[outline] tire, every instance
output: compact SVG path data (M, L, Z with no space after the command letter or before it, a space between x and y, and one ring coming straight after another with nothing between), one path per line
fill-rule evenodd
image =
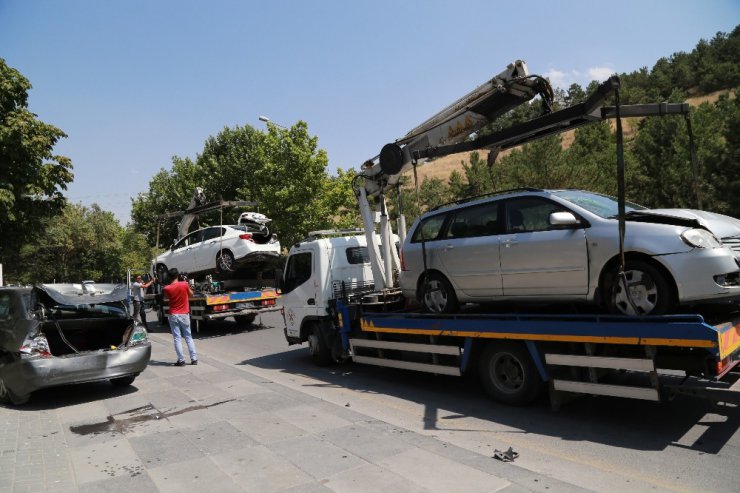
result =
M322 337L320 326L314 322L309 329L310 331L308 335L308 344L312 362L318 366L326 366L332 363L331 349L327 344L323 336Z
M523 345L509 342L489 343L480 355L478 365L480 381L489 396L501 403L520 406L529 404L536 399L542 388L542 381L529 353Z
M169 283L169 278L168 269L165 264L157 264L155 270L156 275L160 283L164 285Z
M135 381L136 375L132 375L128 376L110 379L111 384L116 387L125 387L131 385Z
M254 321L256 318L256 314L250 314L248 315L234 316L237 326L241 329L246 330L250 330Z
M30 398L30 393L24 394L18 394L13 391L5 385L4 381L0 378L0 403L5 404L10 404L18 406L27 403Z
M227 250L223 250L217 255L216 262L217 270L220 272L232 272L236 269L236 264L234 256L231 252Z
M454 290L448 280L440 273L433 272L428 274L426 284L422 278L422 299L425 310L434 313L453 313L458 310L459 304Z
M618 267L614 268L605 279L604 292L606 296L605 302L610 313L624 315L661 315L670 311L675 303L670 283L659 269L645 261L636 260L627 262L625 272L632 296L632 300L637 308L637 313L629 301L618 273Z

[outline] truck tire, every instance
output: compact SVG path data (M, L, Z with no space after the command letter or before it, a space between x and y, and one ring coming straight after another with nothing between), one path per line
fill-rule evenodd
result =
M480 355L478 363L479 374L481 382L489 396L499 402L512 405L527 405L536 399L542 387L542 381L529 353L523 345L510 342L498 342L488 344Z
M319 366L326 366L332 363L331 349L330 349L321 333L320 325L316 323L312 323L309 328L309 332L307 340L312 361Z
M158 280L161 284L165 285L169 283L169 275L167 266L164 264L157 264L155 269L155 273Z
M246 330L251 330L253 322L256 318L256 314L250 314L246 315L234 316L235 321L239 329Z

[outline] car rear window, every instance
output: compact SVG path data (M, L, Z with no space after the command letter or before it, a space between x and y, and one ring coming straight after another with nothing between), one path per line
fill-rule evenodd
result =
M439 214L424 219L417 227L414 232L412 239L412 243L421 242L422 240L429 241L434 240L438 238L442 227L447 216L446 214Z

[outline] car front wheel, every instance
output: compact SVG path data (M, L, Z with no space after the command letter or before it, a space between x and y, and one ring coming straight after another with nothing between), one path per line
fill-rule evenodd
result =
M632 261L627 263L625 271L626 285L624 279L619 274L617 266L606 279L606 291L608 295L607 303L611 313L626 315L659 315L667 313L674 304L672 292L669 282L661 271L649 263L642 261Z

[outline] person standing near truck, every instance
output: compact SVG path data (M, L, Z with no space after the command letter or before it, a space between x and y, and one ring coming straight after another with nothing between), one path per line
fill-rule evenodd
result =
M132 285L133 313L133 317L135 321L139 317L143 326L148 330L146 319L144 300L144 294L146 289L153 284L154 280L153 279L144 283L141 275L137 275L135 281Z
M191 361L191 365L197 365L198 360L195 345L191 335L189 297L194 294L188 282L179 280L179 271L175 268L171 268L168 273L171 280L170 284L164 288L164 298L168 300L169 310L169 314L168 318L177 357L177 361L174 366L183 366L186 364L182 350L181 338L185 339Z

